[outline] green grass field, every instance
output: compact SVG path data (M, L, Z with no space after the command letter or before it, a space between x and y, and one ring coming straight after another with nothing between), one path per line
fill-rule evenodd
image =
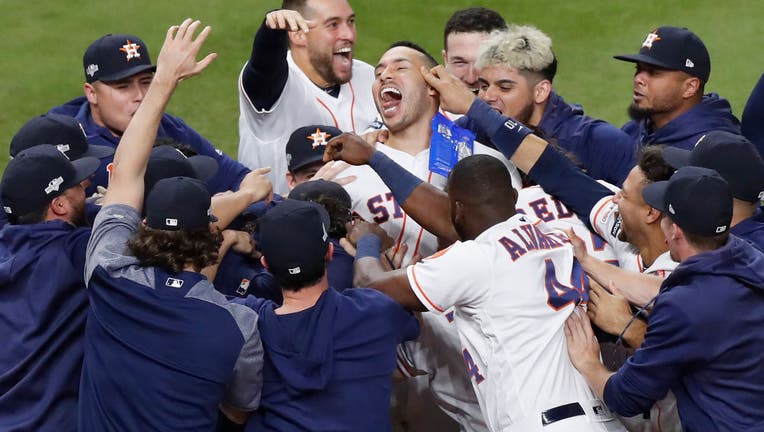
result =
M649 2L605 0L542 1L536 0L481 1L471 2L454 0L351 0L358 17L357 58L374 64L389 43L403 38L419 42L438 58L442 45L442 28L449 15L458 8L479 5L496 9L510 22L534 24L552 37L560 65L554 87L569 101L583 104L588 114L620 125L626 120L625 109L630 100L633 65L611 59L614 54L636 52L645 34L660 25L679 25L692 28L705 42L712 56L712 74L707 90L720 93L731 101L735 114L739 116L751 89L764 68L764 53L760 28L764 19L764 7L760 1L653 1ZM38 1L0 0L2 37L0 41L0 99L5 105L0 111L0 169L7 163L9 141L15 132L26 120L82 93L83 74L81 62L82 54L91 41L107 33L133 33L145 40L155 59L167 27L189 16L199 19L215 28L205 49L219 53L219 57L203 75L183 83L168 111L180 116L229 155L236 156L238 106L236 84L237 75L249 52L253 36L267 10L278 8L280 1L188 0L181 2L134 0L121 1L45 0Z

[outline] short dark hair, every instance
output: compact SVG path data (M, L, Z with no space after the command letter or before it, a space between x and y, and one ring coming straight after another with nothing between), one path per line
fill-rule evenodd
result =
M638 166L643 173L648 183L663 181L668 181L676 169L667 163L663 157L663 145L651 145L643 148L640 152L638 160Z
M6 218L10 224L19 225L27 225L41 223L45 221L45 217L50 203L50 201L43 206L37 209L31 211L23 215L18 215L6 214Z
M426 60L427 67L432 68L438 65L437 60L431 55L421 46L411 41L403 40L392 43L388 48L388 50L397 47L404 47L412 49L418 52L424 56Z
M156 137L153 147L157 147L165 145L170 146L178 150L185 156L188 158L199 155L199 153L190 145L184 142L179 141L171 137L168 136L164 137Z
M473 7L469 8L461 9L453 13L446 23L444 31L444 49L447 49L447 38L452 33L490 33L496 30L503 30L507 28L507 24L501 15L497 12L488 8L478 7Z
M150 267L159 267L169 272L174 273L180 272L185 266L190 265L197 271L217 262L219 248L222 241L222 234L218 232L213 233L207 227L194 230L180 230L174 231L153 229L141 224L137 232L127 243L128 248L139 261L141 266Z
M710 236L708 235L701 235L688 232L683 230L686 241L695 248L701 251L707 251L719 249L726 244L729 238L729 230L722 233Z
M299 282L295 282L287 276L280 276L274 274L274 277L279 284L281 288L285 291L297 292L306 287L315 285L322 279L326 272L326 265L324 265L319 274L308 275L306 280ZM267 263L267 256L266 261Z
M285 9L298 11L302 14L307 4L307 0L283 0L282 3L281 9Z
M463 158L454 167L448 179L448 185L449 195L472 206L491 205L502 202L507 196L511 196L513 188L510 175L505 165L498 159L489 155L479 154Z

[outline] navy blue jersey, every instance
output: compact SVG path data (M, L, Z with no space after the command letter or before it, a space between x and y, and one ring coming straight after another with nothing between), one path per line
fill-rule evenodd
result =
M649 119L638 121L629 121L621 128L641 146L659 144L691 150L702 135L710 131L719 130L740 134L740 122L733 114L729 102L714 92L703 96L702 102L660 128L656 130Z
M764 73L759 80L753 89L746 103L742 116L741 123L741 127L743 135L756 146L760 154L764 158Z
M686 431L743 430L763 430L764 423L764 331L764 255L743 240L731 235L728 244L716 250L700 253L685 260L665 279L648 322L648 330L643 344L618 372L607 381L604 392L604 401L614 412L629 416L639 414L663 397L670 388L676 396L681 422Z
M3 347L0 351L0 431L75 431L77 426L77 406L80 374L83 355L83 340L88 302L83 277L86 246L90 235L90 228L76 228L61 220L29 225L6 225L0 232L0 331Z
M333 289L326 290L313 307L296 313L277 316L274 311L278 306L271 302L250 297L240 301L257 311L260 316L259 327L265 351L263 394L260 411L247 422L247 431L297 431L389 431L391 426L389 412L391 392L391 376L396 366L396 347L399 343L416 338L420 329L416 318L387 296L377 291L360 288L339 292Z
M88 246L85 274L91 304L85 334L85 357L82 373L79 412L79 430L83 432L114 430L162 430L211 431L215 429L219 402L247 412L256 409L259 402L261 384L262 349L257 328L257 314L242 305L230 305L223 295L217 292L202 274L186 271L170 274L158 268L139 266L137 259L126 252L126 242L135 233L141 217L135 209L122 205L104 207L98 214Z
M238 190L241 180L250 170L218 150L206 139L179 118L163 113L156 137L169 137L188 145L199 154L212 157L217 160L219 168L215 176L207 181L208 189L212 194L229 190ZM87 99L83 96L74 99L63 105L51 109L49 113L61 114L74 117L82 124L89 144L106 146L116 148L120 141L121 137L115 137L107 128L97 125L93 120ZM111 166L114 155L101 159L101 163L92 180L92 184L87 188L86 193L90 195L95 192L97 186L107 187L110 175Z
M215 289L228 297L238 297L243 298L250 295L260 298L271 300L278 304L283 302L281 289L274 276L263 267L260 261L233 251L228 251L219 266L214 282Z

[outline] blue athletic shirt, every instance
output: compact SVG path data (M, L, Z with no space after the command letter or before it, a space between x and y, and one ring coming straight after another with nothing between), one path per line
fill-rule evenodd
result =
M141 220L137 210L125 205L112 205L103 208L97 216L87 251L85 274L91 305L85 332L85 357L80 388L79 432L119 430L144 431L156 430L213 431L216 426L219 402L247 412L258 407L262 379L262 347L257 329L257 314L247 307L230 304L201 273L182 271L172 275L158 268L139 266L138 260L127 251L126 242L134 235Z

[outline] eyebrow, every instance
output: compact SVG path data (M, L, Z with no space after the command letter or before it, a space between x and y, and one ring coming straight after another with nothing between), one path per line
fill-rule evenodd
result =
M396 58L389 62L389 64L393 64L405 62L413 65L413 62L406 58ZM375 71L381 67L387 66L381 62L375 67Z

